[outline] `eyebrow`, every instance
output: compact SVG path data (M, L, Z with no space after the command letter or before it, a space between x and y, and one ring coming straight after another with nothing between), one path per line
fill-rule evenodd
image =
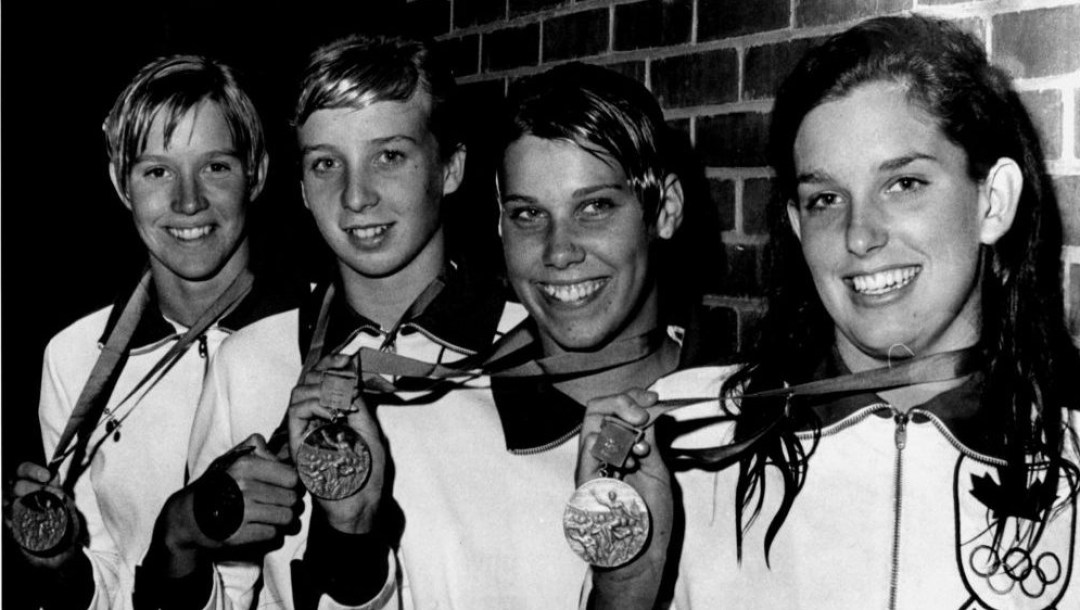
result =
M411 136L403 134L395 134L393 135L371 139L370 142L376 145L383 145L399 141L404 141L415 145L419 145L418 140ZM301 156L314 152L327 151L337 151L338 147L333 144L326 143L322 144L303 145L300 149Z
M232 148L225 148L208 151L200 156L203 157L228 156L239 159L240 155L238 151ZM152 161L162 160L168 158L168 154L148 154L144 153L139 155L134 159L133 164L137 164Z
M882 172L889 172L901 169L912 163L922 160L938 163L937 157L924 153L911 153L887 160L878 165L877 171ZM823 170L810 170L812 171L797 174L796 179L796 184L819 184L832 181L831 175L827 172Z
M627 185L620 183L610 183L608 184L591 185L574 190L571 194L571 198L578 199L599 192L607 190L624 190ZM501 203L504 204L515 202L534 203L538 200L531 196L512 193L501 198Z

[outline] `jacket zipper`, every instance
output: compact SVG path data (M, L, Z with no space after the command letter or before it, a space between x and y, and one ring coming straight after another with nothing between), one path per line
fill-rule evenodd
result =
M512 455L531 455L541 453L563 444L576 435L580 433L583 424L578 424L575 428L558 439L541 446L517 450L509 450Z
M894 434L896 449L894 488L894 524L892 546L889 598L888 607L892 610L896 609L899 569L900 536L901 530L903 480L903 451L906 446L907 438L907 426L910 414L893 409L896 426Z

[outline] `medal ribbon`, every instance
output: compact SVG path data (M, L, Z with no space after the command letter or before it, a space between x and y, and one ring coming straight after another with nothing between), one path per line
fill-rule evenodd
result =
M104 396L97 400L102 390L117 371L117 366L127 351L128 344L149 302L149 286L152 276L147 270L129 299L92 370L90 377L83 389L62 434L49 465L50 471L54 472L69 454L86 447L92 433L98 426L107 401ZM254 276L245 268L230 284L226 290L196 321L118 404L116 410L129 400L152 379L159 378L181 357L189 345L200 336L216 321L233 309L251 290ZM132 413L134 406L120 419L120 423ZM75 446L68 447L78 433L79 439Z

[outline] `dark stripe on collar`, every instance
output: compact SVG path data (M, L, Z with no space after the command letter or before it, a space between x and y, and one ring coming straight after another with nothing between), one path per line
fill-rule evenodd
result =
M219 327L234 331L265 317L298 307L308 292L305 283L290 275L274 274L256 275L251 292L228 314L217 323ZM177 334L175 328L161 315L156 292L151 283L150 300L146 314L140 319L129 344L129 349L137 349L150 345ZM123 308L137 284L138 277L121 292L115 302L98 343L103 344L117 323Z
M405 326L419 329L443 343L475 353L489 348L493 341L505 303L504 292L496 281L470 277L468 273L458 268L450 267L445 274L446 285L427 308ZM377 334L383 332L378 324L355 311L348 303L339 280L335 280L337 287L328 312L329 318L326 332L325 349L333 349L350 340L357 332L365 331ZM300 310L299 347L302 359L313 336L320 307L329 284L323 284L315 289Z

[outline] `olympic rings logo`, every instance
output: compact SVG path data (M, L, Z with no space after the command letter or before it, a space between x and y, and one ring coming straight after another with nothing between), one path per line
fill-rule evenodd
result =
M969 566L974 573L984 578L991 590L1000 595L1007 595L1018 583L1023 594L1032 599L1042 596L1048 586L1060 581L1063 573L1061 561L1053 552L1045 552L1035 557L1027 550L1021 547L1010 548L1003 556L995 549L987 545L981 545L973 550L969 557ZM993 578L1003 574L1005 578Z

